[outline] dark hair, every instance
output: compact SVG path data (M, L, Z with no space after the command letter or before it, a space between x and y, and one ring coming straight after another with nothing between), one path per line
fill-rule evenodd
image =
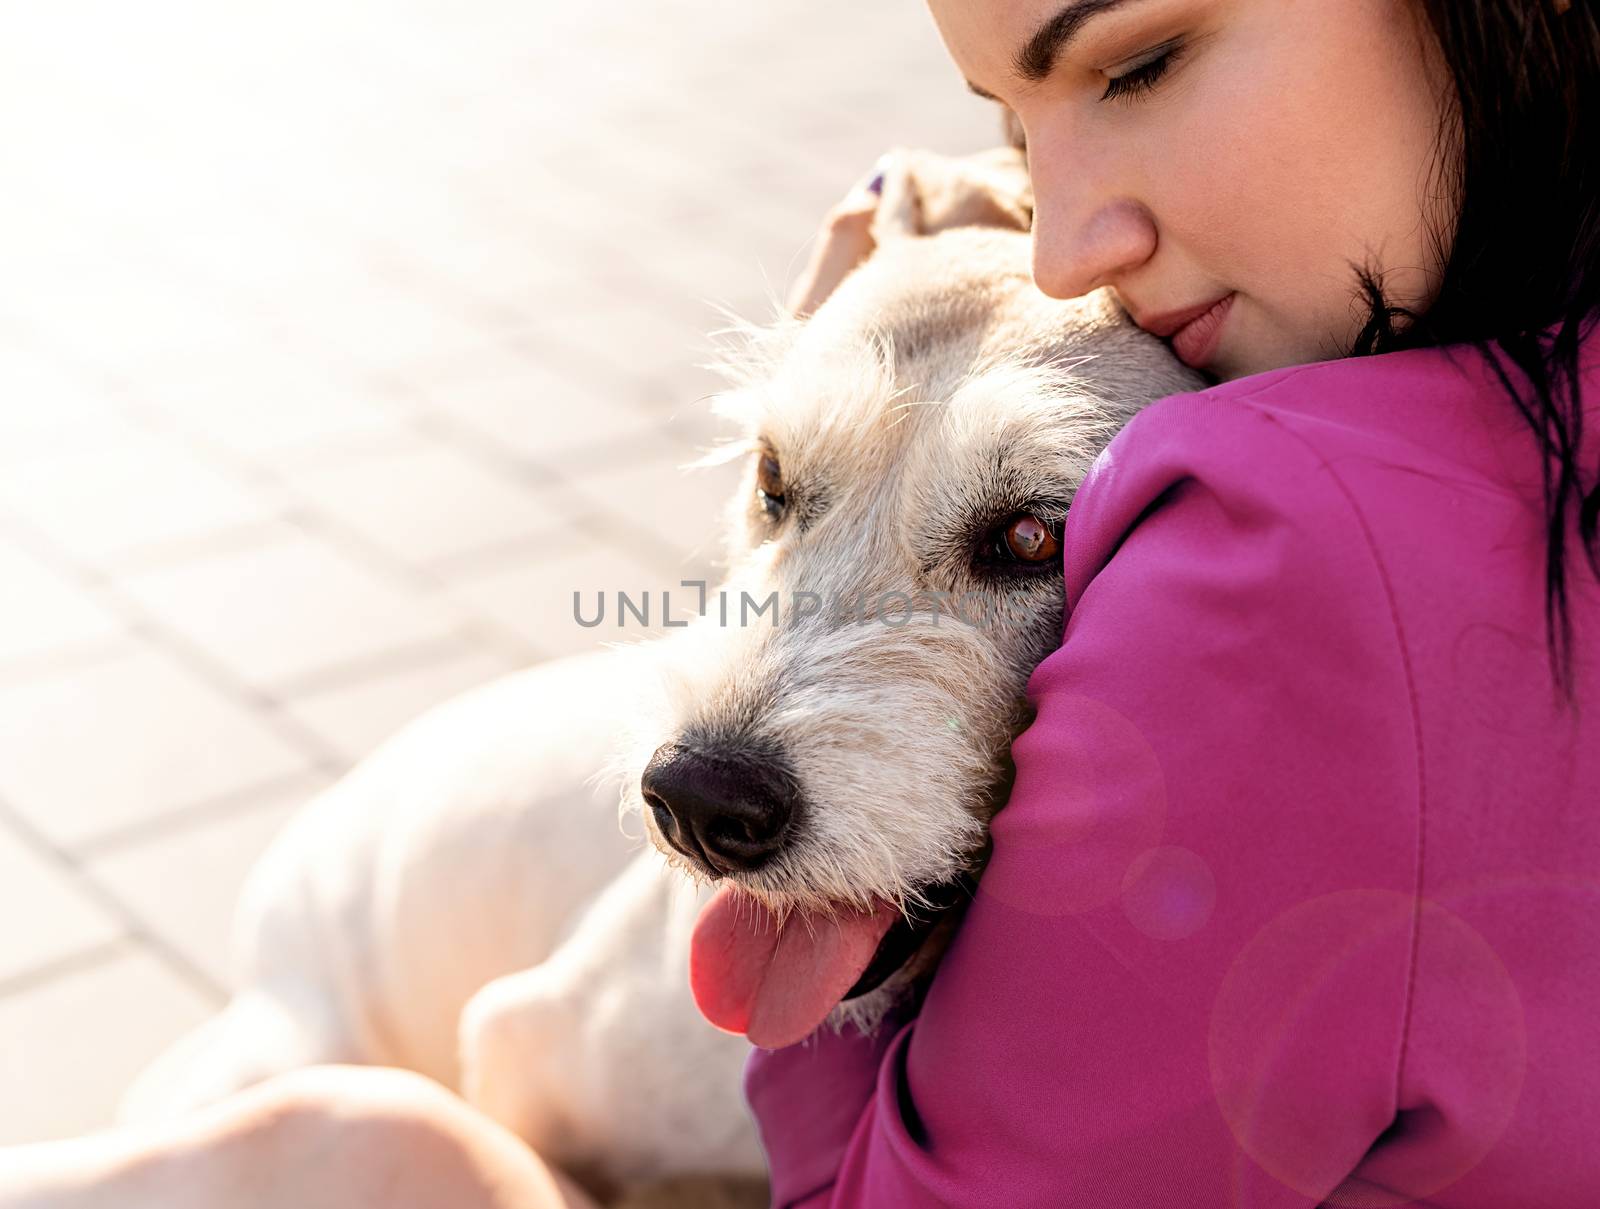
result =
M1452 80L1457 104L1439 133L1459 145L1439 162L1459 202L1453 239L1434 238L1443 272L1436 298L1421 314L1387 304L1379 281L1364 267L1356 271L1370 314L1352 349L1352 356L1464 342L1478 349L1533 432L1541 457L1546 520L1545 615L1551 671L1557 685L1570 704L1572 626L1568 610L1567 538L1570 510L1576 506L1580 541L1591 571L1600 579L1600 473L1586 492L1579 460L1584 414L1578 361L1581 342L1600 317L1600 85L1600 22L1588 0L1420 0Z
M1388 303L1378 273L1352 264L1368 315L1348 354L1358 356L1449 344L1471 344L1482 354L1533 433L1540 450L1546 515L1546 637L1552 678L1570 705L1572 629L1568 608L1567 541L1568 513L1576 506L1580 541L1590 569L1600 580L1600 470L1586 491L1578 459L1584 426L1578 348L1600 316L1600 19L1591 0L1418 0L1453 83L1456 105L1442 120L1436 144L1436 183L1447 185L1458 204L1453 232L1432 232L1437 262L1444 266L1436 298L1421 313ZM1011 144L1025 150L1019 121L1007 110L1004 130Z

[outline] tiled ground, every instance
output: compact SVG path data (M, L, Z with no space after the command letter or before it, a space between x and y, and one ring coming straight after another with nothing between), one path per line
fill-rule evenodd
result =
M161 1046L214 1008L225 990L227 919L241 875L289 812L414 712L477 681L596 640L569 617L572 588L665 585L710 567L712 506L727 489L726 471L688 479L673 470L714 433L703 413L705 333L720 322L707 299L759 318L793 272L818 216L892 142L964 152L994 142L995 116L961 89L917 0L610 0L281 0L273 5L186 0L58 0L0 7L0 975L0 1143L52 1137L104 1123L121 1085Z

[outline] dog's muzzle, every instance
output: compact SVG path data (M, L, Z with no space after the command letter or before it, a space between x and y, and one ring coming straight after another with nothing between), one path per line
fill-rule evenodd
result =
M731 873L752 871L768 861L786 842L794 826L799 800L798 788L778 757L769 754L708 751L675 742L658 747L642 774L641 792L665 840L716 879Z

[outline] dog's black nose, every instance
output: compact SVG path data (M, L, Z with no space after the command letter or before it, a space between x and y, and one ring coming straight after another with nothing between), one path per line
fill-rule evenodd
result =
M642 775L642 794L666 840L675 848L707 868L714 877L757 868L779 850L794 815L797 795L793 780L779 759L752 754L712 753L669 742L656 750Z

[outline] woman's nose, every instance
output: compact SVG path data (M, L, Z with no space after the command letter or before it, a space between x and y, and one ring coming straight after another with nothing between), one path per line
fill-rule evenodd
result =
M1136 199L1097 182L1080 159L1078 172L1074 172L1071 155L1063 156L1064 164L1047 166L1040 161L1040 153L1030 146L1030 159L1034 161L1033 271L1037 287L1048 296L1064 299L1078 297L1104 285L1112 285L1150 259L1156 250L1158 230L1148 208Z

